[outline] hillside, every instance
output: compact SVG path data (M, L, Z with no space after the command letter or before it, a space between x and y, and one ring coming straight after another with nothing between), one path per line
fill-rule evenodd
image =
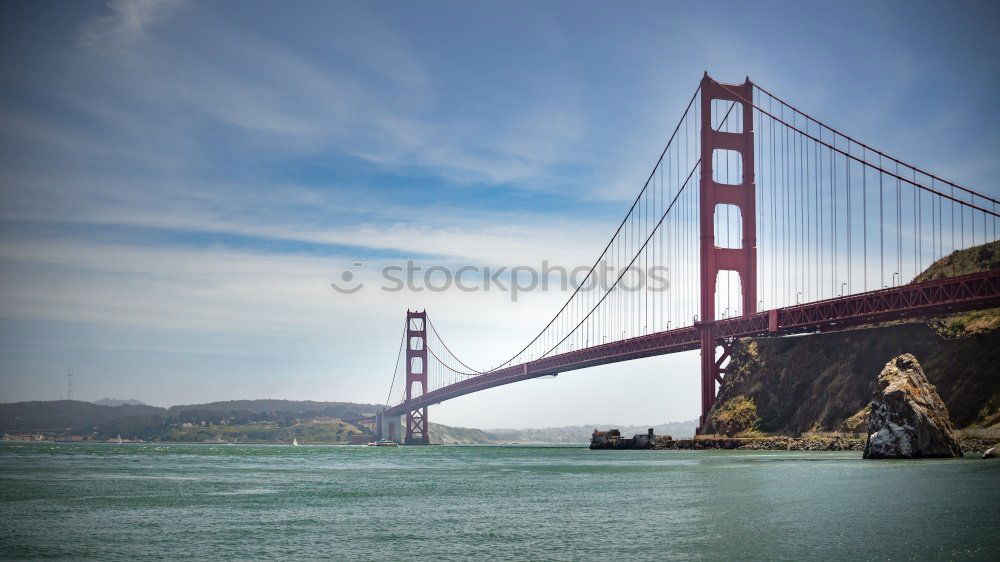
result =
M138 400L132 399L122 399L106 397L92 402L95 404L106 406L135 405L144 405L146 404Z
M756 420L756 428L767 433L794 435L807 431L863 431L866 407L871 397L878 373L889 359L903 353L912 353L922 365L929 381L936 386L957 427L988 427L1000 423L1000 310L993 309L918 321L785 338L745 338L735 343L729 372L720 388L716 405L710 417L716 420L738 416ZM934 263L915 280L919 281L1000 268L1000 241L952 253Z
M100 440L118 438L150 441L205 442L249 442L290 443L293 438L304 444L342 444L350 442L352 436L364 432L350 421L358 415L375 411L379 406L358 403L273 400L241 400L173 406L169 408L128 404L109 406L80 401L40 401L0 404L0 432L41 434L50 439L84 436ZM541 444L577 444L589 442L591 433L596 428L619 427L624 434L645 433L649 427L612 424L593 424L535 429L506 429L486 430L429 423L431 442L435 444L500 444L504 443ZM655 425L656 434L690 437L696 424L692 421Z
M483 430L478 429L459 427L453 427L435 423L429 421L429 426L430 440L432 444L491 444L497 442Z
M936 261L916 277L912 282L920 282L966 274L1000 269L1000 240L991 242L964 250L956 251Z
M346 402L326 402L265 399L255 400L237 400L188 405L179 405L170 407L169 412L174 413L193 410L221 412L242 411L251 412L255 414L263 414L274 413L342 417L373 414L382 407L378 405Z
M116 436L120 434L125 438L146 439L169 438L170 428L187 424L193 426L208 426L213 425L244 426L249 424L276 423L286 427L310 419L332 419L337 420L374 412L379 406L359 403L274 400L245 400L176 406L166 408L144 405L125 404L110 406L80 401L61 400L57 401L35 401L0 404L0 431L41 431L62 435L84 435L95 434L99 437Z
M0 430L21 430L60 429L80 432L92 430L101 424L117 418L133 416L155 416L167 414L167 409L144 405L105 406L83 401L60 400L58 401L34 401L0 404Z
M247 424L216 424L183 426L174 426L162 434L160 440L165 441L194 442L225 442L290 443L295 439L301 444L345 444L350 442L352 436L364 432L351 424L339 419L327 418L304 420L289 424L270 422Z

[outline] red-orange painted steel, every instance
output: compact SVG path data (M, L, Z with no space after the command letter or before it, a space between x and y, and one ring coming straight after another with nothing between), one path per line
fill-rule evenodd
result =
M484 373L429 392L427 386L426 312L407 312L407 384L405 401L384 411L388 415L407 415L406 442L427 442L427 406L480 390L537 377L593 366L696 349L701 350L701 429L714 402L725 356L716 357L716 347L740 336L777 336L814 331L831 331L872 322L919 317L1000 306L1000 272L986 272L890 288L757 313L757 262L753 85L748 78L742 85L720 84L705 74L701 84L701 142L699 211L700 233L700 315L694 326L660 332L568 352ZM717 277L720 271L735 271L739 275L742 298L742 316L717 320L715 306ZM716 205L738 206L742 220L741 247L720 249L714 240ZM717 183L713 176L714 151L721 149L739 152L743 170L738 184ZM712 100L739 104L742 124L739 132L719 131L712 127ZM421 372L415 372L413 358L420 358ZM422 387L419 395L412 391L418 381ZM420 340L419 348L414 350L413 337Z
M753 86L748 77L742 85L720 85L706 74L701 81L701 132L700 201L700 286L701 294L700 321L697 325L700 335L701 365L701 411L699 430L703 427L716 396L716 382L720 377L720 370L715 357L716 344L712 336L712 325L715 320L715 303L717 278L720 271L735 271L739 274L742 297L742 310L744 315L756 313L756 220L754 152L753 108L746 100L753 100ZM714 240L716 205L733 205L739 209L742 221L741 248L719 248ZM742 172L739 184L719 184L713 178L714 152L717 148L739 152L742 163ZM712 124L712 104L714 100L728 101L741 106L740 132L717 131Z
M868 323L917 318L980 309L1000 307L1000 270L979 273L912 284L720 320L712 323L710 335L713 343L739 337L758 336L780 336L806 332L833 331ZM701 327L685 327L651 334L565 353L475 376L407 400L386 410L384 415L402 415L419 410L425 421L427 406L474 392L523 380L594 366L698 349L703 342Z
M411 402L427 394L428 390L427 329L426 311L420 312L408 310L406 324L406 402ZM406 428L404 444L429 444L429 437L427 413L427 407L422 407L406 411ZM414 386L419 383L419 394L414 394Z

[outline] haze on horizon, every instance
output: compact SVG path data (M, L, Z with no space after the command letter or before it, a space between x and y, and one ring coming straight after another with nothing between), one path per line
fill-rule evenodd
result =
M997 108L1000 7L976 2L976 10L922 2L850 3L789 8L769 3L632 3L627 11L605 3L513 2L499 4L302 2L280 10L272 2L111 1L6 3L0 6L0 83L0 399L6 402L65 398L67 369L74 371L74 398L91 401L110 395L162 406L254 398L382 403L388 390L405 310L426 308L451 347L474 366L488 367L524 346L569 293L532 291L514 302L504 292L383 292L375 289L381 267L413 260L421 265L538 266L544 260L569 267L591 264L637 193L704 71L725 82L751 79L852 135L949 179L994 196L1000 195L1000 113ZM432 407L430 421L472 427L564 426L604 421L639 425L698 417L696 352L572 372L477 393ZM339 294L329 287L347 270L367 287L354 295Z

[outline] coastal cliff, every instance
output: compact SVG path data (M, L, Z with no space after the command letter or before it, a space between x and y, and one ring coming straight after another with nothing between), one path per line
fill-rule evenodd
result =
M891 358L912 353L943 401L956 428L1000 426L1000 310L994 309L911 322L862 327L846 331L779 338L745 338L734 342L729 370L720 387L716 404L709 416L708 432L734 434L752 432L794 436L811 431L866 432L869 405L881 371ZM915 281L1000 268L1000 241L947 255L919 275Z
M710 420L714 423L736 404L752 403L756 413L756 429L766 433L797 435L809 431L835 431L864 432L867 421L865 411L876 387L878 374L889 359L907 353L914 355L924 368L928 381L936 387L956 427L989 427L1000 423L1000 329L959 338L946 338L927 323L913 323L789 338L749 338L737 341L734 346L730 372L721 386Z

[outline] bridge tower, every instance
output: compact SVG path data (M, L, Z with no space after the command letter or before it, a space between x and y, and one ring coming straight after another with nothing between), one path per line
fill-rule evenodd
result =
M701 82L701 110L700 221L700 277L701 297L699 321L696 325L700 331L702 412L699 422L699 434L705 429L708 415L715 400L717 382L721 382L724 370L721 366L728 354L726 342L721 342L725 353L717 359L713 325L716 318L715 302L718 274L723 271L734 271L739 275L742 298L742 313L746 315L756 312L756 226L753 109L753 86L748 77L742 85L722 85L710 78L706 72ZM741 248L721 248L716 245L714 236L717 205L731 205L738 208L742 221ZM713 156L717 150L729 150L739 154L742 167L739 183L733 184L720 183L714 180ZM732 101L740 106L742 117L738 133L714 129L712 119L712 100Z
M409 401L422 395L428 391L427 384L427 334L426 311L420 312L407 310L406 329L406 400ZM404 444L411 445L429 445L429 436L427 414L427 406L407 413ZM419 392L414 392L414 387L419 383Z

